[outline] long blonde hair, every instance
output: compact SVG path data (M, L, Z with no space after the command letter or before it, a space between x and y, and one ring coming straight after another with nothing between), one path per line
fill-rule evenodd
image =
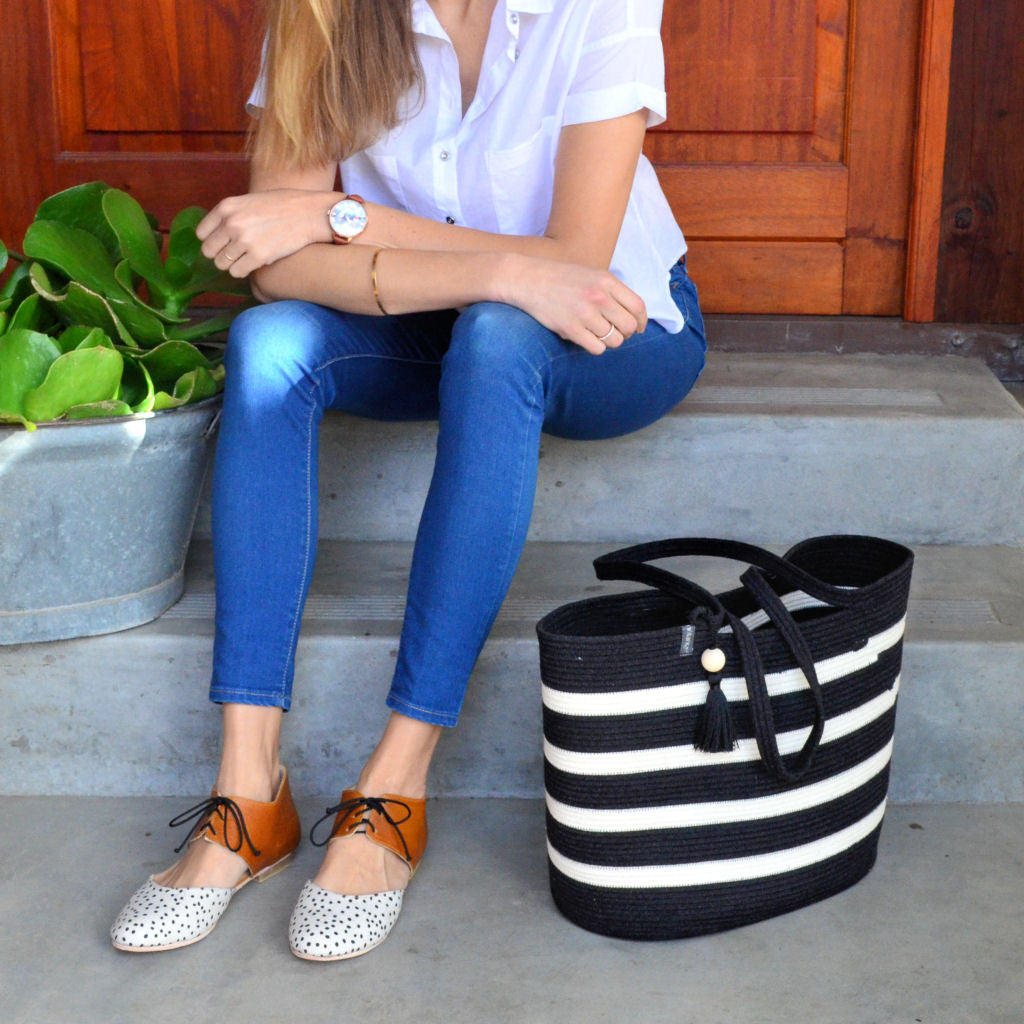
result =
M399 102L415 87L422 89L422 70L415 50L410 0L267 0L266 94L264 111L254 128L251 144L253 159L263 166L298 168L330 163L360 151L399 123Z

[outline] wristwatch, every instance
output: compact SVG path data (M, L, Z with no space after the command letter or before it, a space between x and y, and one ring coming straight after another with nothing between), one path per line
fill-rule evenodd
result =
M328 212L328 220L333 242L339 244L348 244L366 229L368 219L363 197L354 194L350 194L333 205Z

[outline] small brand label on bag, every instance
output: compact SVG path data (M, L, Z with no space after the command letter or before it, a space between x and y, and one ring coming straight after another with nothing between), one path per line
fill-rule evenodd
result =
M696 626L692 624L688 624L681 627L681 637L680 656L688 656L694 653Z

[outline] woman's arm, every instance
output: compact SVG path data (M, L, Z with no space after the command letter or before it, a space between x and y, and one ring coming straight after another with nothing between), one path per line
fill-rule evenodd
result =
M644 302L607 270L623 218L643 138L644 115L638 114L564 129L560 141L552 211L544 237L507 236L442 224L370 203L370 226L355 245L332 246L325 213L340 196L332 191L334 165L286 174L253 170L250 195L224 199L198 227L204 253L236 277L253 276L254 292L263 299L297 298L359 313L379 313L370 282L373 249L391 249L377 259L381 304L391 313L447 308L488 300L505 302L519 307L560 335L596 354L647 326ZM618 330L604 344L598 341L611 326Z
M643 141L647 116L643 110L619 118L563 127L559 141L551 214L543 237L505 235L445 224L370 202L368 225L358 242L379 247L465 252L511 252L608 268L625 212ZM228 198L216 206L199 227L204 253L235 276L244 277L260 267L273 263L313 242L331 242L326 212L344 194L333 192L334 164L302 172L279 173L254 168L248 195Z

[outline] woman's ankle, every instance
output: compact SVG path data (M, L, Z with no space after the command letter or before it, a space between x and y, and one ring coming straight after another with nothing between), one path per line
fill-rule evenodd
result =
M270 767L264 766L258 767L249 765L228 767L222 765L215 784L216 791L219 795L245 799L261 802L272 802L276 796L283 776L283 767L278 763Z

